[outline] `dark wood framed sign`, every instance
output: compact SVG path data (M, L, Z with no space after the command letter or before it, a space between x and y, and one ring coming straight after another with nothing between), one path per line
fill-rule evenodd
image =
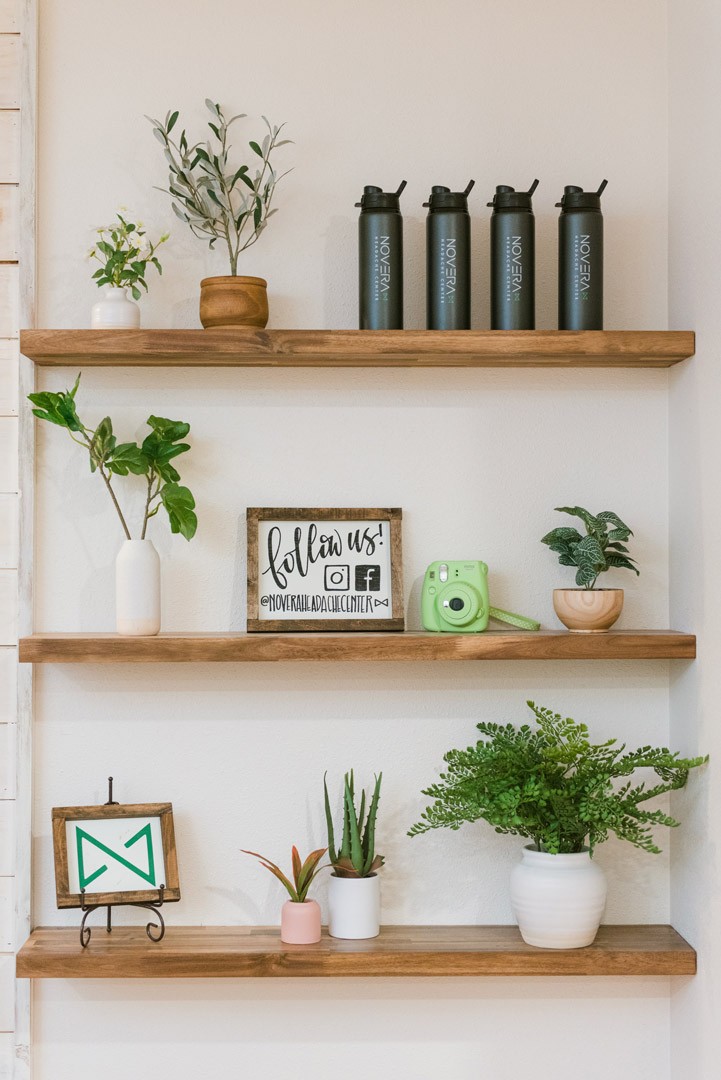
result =
M180 900L180 893L173 821L172 803L155 804L80 806L53 808L52 816L57 902L58 908L80 908L83 902L82 889L86 904L97 905L139 904L157 902L160 886L164 885L163 902Z
M247 508L248 582L248 632L404 630L402 572L401 509L315 508Z

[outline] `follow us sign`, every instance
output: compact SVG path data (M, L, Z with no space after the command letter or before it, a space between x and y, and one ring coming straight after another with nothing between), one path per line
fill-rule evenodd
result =
M402 617L402 589L400 571L400 510L316 509L277 510L256 509L248 511L248 534L249 630L268 629L348 629L403 628L389 625Z

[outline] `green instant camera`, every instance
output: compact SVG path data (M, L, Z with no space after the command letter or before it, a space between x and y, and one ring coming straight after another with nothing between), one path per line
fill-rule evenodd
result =
M432 563L426 570L421 601L423 627L427 631L476 633L486 630L490 616L521 629L540 630L540 623L490 606L487 580L488 566L480 561L452 561Z

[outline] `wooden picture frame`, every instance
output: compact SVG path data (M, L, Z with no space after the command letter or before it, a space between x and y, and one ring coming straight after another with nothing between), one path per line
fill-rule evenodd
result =
M163 902L180 901L180 893L172 807L170 803L155 804L142 804L58 807L52 809L52 820L57 902L58 908L79 908L83 906L82 885L86 888L84 900L87 905L119 905L158 902L160 885L164 885ZM120 818L128 821L128 830L120 828L116 832L132 831L134 827L130 822L143 822L137 834L123 844L123 849L128 848L143 835L146 844L136 866L119 853L88 832L93 823L121 822ZM152 887L98 892L88 888L115 864L123 866L134 876L146 879ZM82 852L92 848L99 849L108 860L104 867L85 875ZM73 823L84 822L82 831L75 830L77 849L69 851L68 838ZM147 870L143 869L147 851ZM158 841L160 848L160 859L157 850Z
M402 567L402 509L395 508L247 508L247 532L248 632L404 631ZM313 580L304 587L313 593L296 591L307 575ZM285 613L282 617L273 617L279 609Z

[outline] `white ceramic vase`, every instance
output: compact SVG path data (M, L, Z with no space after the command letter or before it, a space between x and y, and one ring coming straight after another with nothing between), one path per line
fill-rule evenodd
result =
M344 939L363 939L377 937L380 931L380 881L377 874L359 878L344 878L331 874L329 880L329 932L332 937Z
M591 859L588 849L578 853L556 855L538 851L531 847L524 847L522 854L522 861L512 870L510 888L512 908L524 941L533 946L556 949L580 948L592 944L597 932L605 905L607 888L604 871Z
M160 560L151 540L125 540L116 560L116 624L118 634L129 636L149 636L159 634L161 621L160 578Z
M140 327L140 311L137 304L128 298L126 287L103 286L101 297L93 306L91 310L91 329L135 329Z

